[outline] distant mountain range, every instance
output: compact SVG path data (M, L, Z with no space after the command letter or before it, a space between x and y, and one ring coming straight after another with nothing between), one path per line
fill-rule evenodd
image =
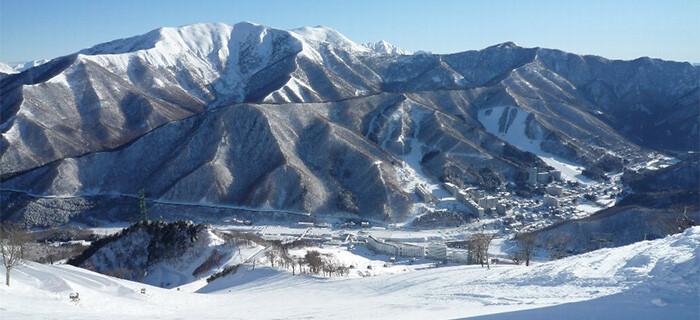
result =
M40 65L49 61L50 60L33 60L35 61L30 61L11 63L6 63L0 62L0 78L4 74L13 74L18 73L23 71Z
M521 187L528 166L547 167L536 155L546 154L591 168L606 156L631 161L652 151L675 152L698 150L698 102L700 98L700 67L691 64L645 58L621 61L504 43L480 50L444 55L423 52L411 55L385 42L358 45L336 31L322 26L286 31L249 23L227 24L200 24L154 30L143 35L101 44L13 74L4 74L0 81L2 219L26 220L36 224L55 224L77 219L81 221L124 220L132 213L136 194L143 187L159 215L216 216L226 209L249 214L274 213L274 220L290 214L355 216L380 221L403 221L418 201L413 192L418 181L438 182L450 180L491 190L497 186Z

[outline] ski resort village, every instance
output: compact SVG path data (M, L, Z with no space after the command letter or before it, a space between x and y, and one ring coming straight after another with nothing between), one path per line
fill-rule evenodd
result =
M252 319L293 318L341 319L352 318L412 319L453 319L462 318L507 319L518 317L537 319L564 319L573 314L582 319L618 318L623 319L692 319L698 316L700 227L691 227L679 234L663 237L665 232L674 233L693 222L668 219L646 219L645 228L622 234L614 229L622 221L614 215L588 221L597 211L614 205L621 194L618 176L598 184L549 171L546 178L527 180L545 189L544 195L526 199L503 191L488 193L444 183L444 189L425 192L426 186L416 183L415 196L429 195L424 207L437 212L453 210L461 205L469 211L468 222L429 227L434 221L425 221L426 227L339 217L316 217L300 215L302 221L288 223L245 220L233 217L196 224L190 221L165 222L148 220L149 201L142 192L137 209L142 221L130 226L121 223L105 227L69 226L31 232L35 240L23 244L25 261L12 270L12 285L0 288L2 319L91 318L107 315L114 319L140 317L157 319L192 318ZM675 163L664 158L653 161L660 169ZM602 221L613 229L601 229L598 225Z
M689 62L683 52L697 52L697 37L673 40L686 47L657 51L672 35L666 28L700 25L700 2L675 0L669 3L581 2L424 1L374 1L371 5L329 0L304 4L276 1L0 1L0 68L0 320L53 319L613 319L700 319L700 66ZM192 23L204 18L212 21L238 19L241 23ZM278 26L252 23L252 18Z

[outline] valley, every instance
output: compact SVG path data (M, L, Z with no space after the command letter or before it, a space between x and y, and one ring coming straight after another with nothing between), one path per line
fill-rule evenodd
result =
M0 286L0 319L93 318L206 319L507 319L616 318L649 319L697 319L700 207L699 124L700 66L646 57L622 61L506 42L475 50L444 54L403 50L384 41L361 44L326 26L285 30L247 22L233 24L205 23L159 28L143 34L99 44L54 59L0 66L0 216L3 250L19 248L23 263L12 269L12 286Z

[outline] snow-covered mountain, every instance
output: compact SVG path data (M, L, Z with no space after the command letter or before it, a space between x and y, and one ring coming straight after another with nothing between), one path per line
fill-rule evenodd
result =
M20 72L16 70L16 69L9 65L5 63L0 62L0 73L7 75L8 74L12 74Z
M681 151L697 149L700 68L689 64L642 58L632 61L616 61L540 48L523 48L511 43L449 55L425 54L408 55L383 42L373 45L358 45L332 28L310 27L287 31L249 23L231 24L199 24L154 30L146 34L101 44L1 79L0 140L3 219L23 219L39 224L62 223L71 219L124 219L138 189L145 188L150 200L167 216L215 215L222 210L272 212L279 214L353 215L380 221L400 221L406 218L416 200L413 194L417 180L436 184L451 179L488 189L503 185L519 186L528 167L548 165L531 153L546 154L589 167L605 156L632 159L645 153L646 148ZM202 208L197 215L183 205Z
M0 62L0 73L10 74L19 73L26 70L44 64L50 60L33 60L31 61L18 62L6 63Z

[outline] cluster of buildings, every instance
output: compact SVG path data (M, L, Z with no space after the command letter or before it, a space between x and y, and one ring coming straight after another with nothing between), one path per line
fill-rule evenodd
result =
M561 181L561 172L556 170L539 171L537 167L530 167L528 170L528 178L527 183L533 186L546 185L553 181ZM559 207L559 197L561 197L563 191L562 187L554 185L549 185L545 187L546 193L543 198L543 205L547 207Z
M561 181L561 172L556 170L542 171L538 171L538 167L530 167L528 170L528 178L527 183L533 186L541 185L546 184L552 181Z
M483 217L486 212L496 212L503 215L510 209L510 205L502 201L500 201L498 197L492 196L481 190L474 188L470 188L462 190L454 184L448 182L444 184L444 188L450 192L454 196L456 200L463 204L470 210L475 213L479 217Z
M358 227L364 228L368 228L370 227L370 223L367 221L359 221L359 223L357 223L354 221L348 221L343 223L339 226L342 228L360 228Z
M458 201L466 206L470 210L475 213L479 217L483 217L485 212L483 207L479 206L477 202L474 201L471 192L466 190L460 190L460 188L454 184L449 182L444 183L444 188L452 194L456 199Z
M512 201L508 201L503 197L497 197L477 188L460 189L457 185L449 182L445 182L442 187L449 192L455 199L466 207L475 215L480 218L489 213L497 213L500 215L504 215L513 208ZM561 181L561 172L556 170L540 170L536 167L530 167L528 170L528 175L527 184L534 186L546 186L546 194L543 199L544 206L551 207L559 207L560 203L559 199L562 195L563 189L561 186L550 184L550 182L557 181ZM416 195L425 203L437 203L439 200L432 192L428 186L423 184L418 184L415 188Z
M560 205L559 198L562 196L563 190L562 186L550 185L545 188L546 193L543 198L543 205L550 208L555 207L559 207Z

